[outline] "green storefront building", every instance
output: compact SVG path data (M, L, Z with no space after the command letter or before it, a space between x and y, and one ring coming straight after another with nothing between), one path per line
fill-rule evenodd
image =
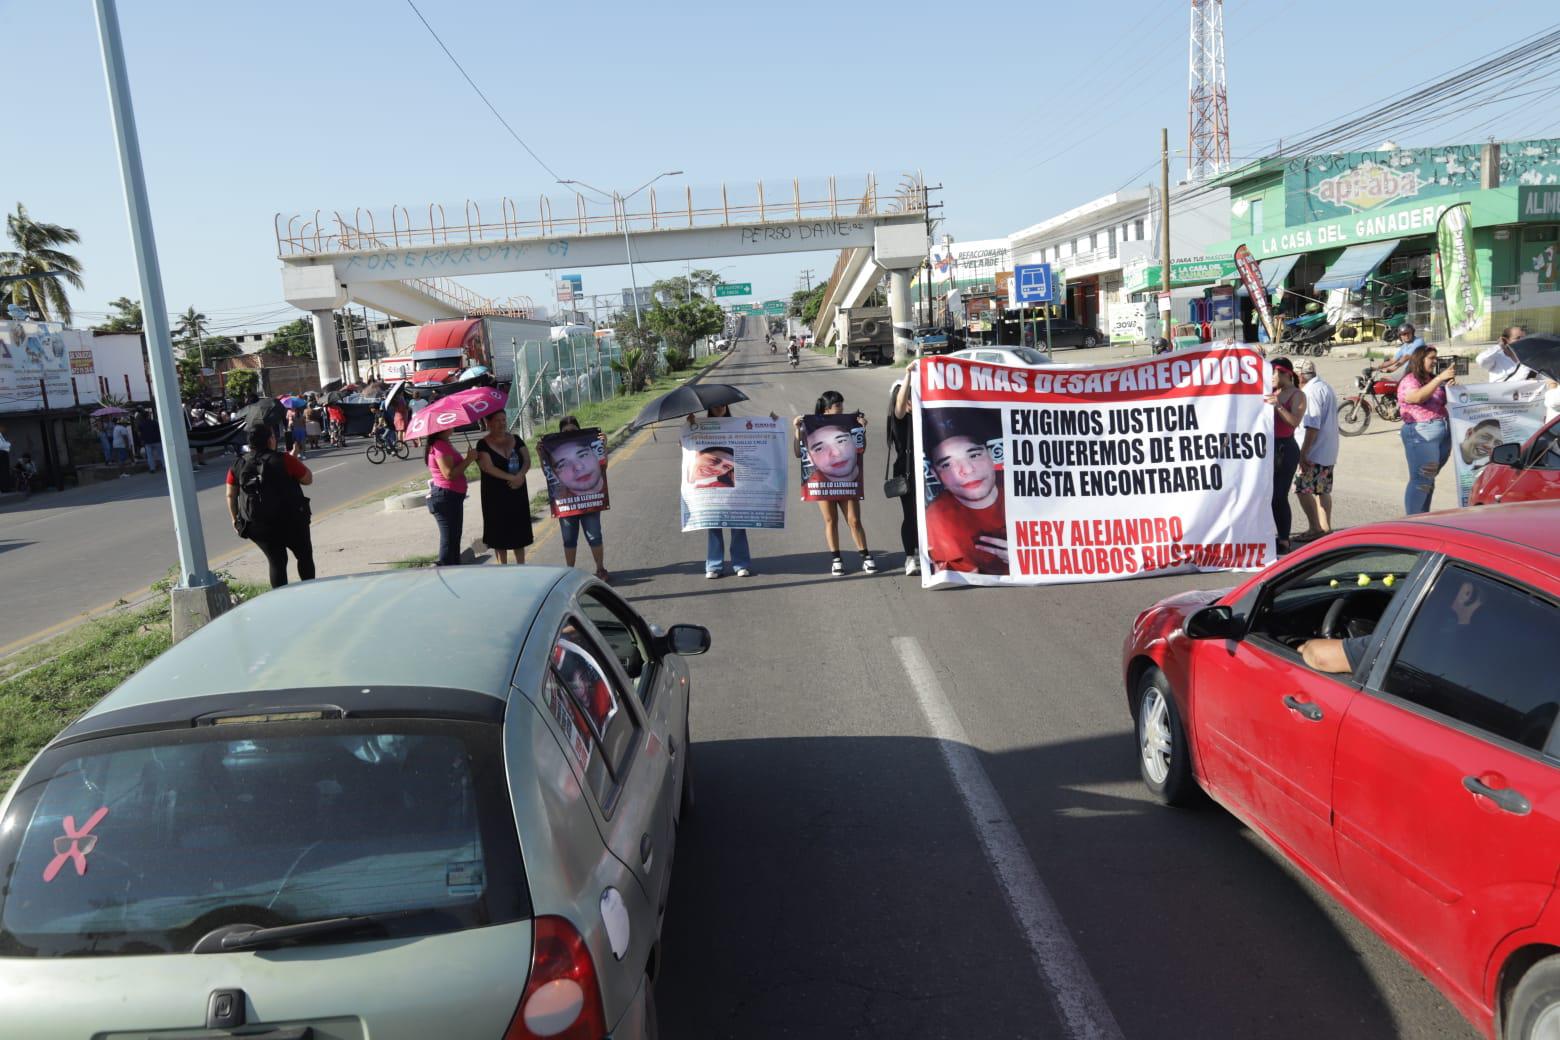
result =
M1507 324L1523 324L1537 332L1560 328L1560 140L1547 139L1264 160L1224 175L1217 183L1229 189L1231 238L1206 249L1209 256L1225 257L1244 243L1262 263L1265 282L1285 291L1284 310L1292 316L1310 299L1357 311L1403 314L1434 338L1444 338L1445 326L1434 260L1436 224L1445 208L1470 203L1478 268L1487 299L1483 321L1463 338L1467 341L1490 340Z

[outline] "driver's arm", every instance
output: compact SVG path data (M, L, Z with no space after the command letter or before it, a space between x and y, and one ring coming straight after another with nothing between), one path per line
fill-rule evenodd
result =
M1306 665L1316 670L1329 673L1348 673L1353 671L1343 647L1343 640L1337 639L1316 638L1307 641L1300 646L1300 651Z

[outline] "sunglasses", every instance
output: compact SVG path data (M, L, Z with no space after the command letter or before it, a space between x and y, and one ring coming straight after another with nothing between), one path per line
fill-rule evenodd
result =
M97 842L97 834L87 834L78 837L64 836L56 836L53 840L53 847L56 855L61 856L69 854L73 847L83 856L88 855L93 851Z

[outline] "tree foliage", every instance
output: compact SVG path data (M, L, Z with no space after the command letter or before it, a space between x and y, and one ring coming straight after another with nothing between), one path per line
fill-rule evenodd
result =
M258 373L250 369L234 369L226 373L225 384L225 393L236 400L243 401L251 394L258 394L259 388L259 380Z
M241 349L236 341L231 337L222 335L209 336L204 339L202 350L208 363L217 359L239 356Z
M300 318L282 325L275 329L267 346L267 351L287 354L296 358L315 358L314 332L310 319Z
M64 282L79 289L85 286L81 277L82 266L78 260L57 247L79 243L79 232L60 225L33 220L24 205L18 201L15 212L6 215L6 232L13 249L0 252L0 275L22 276L20 280L0 286L0 296L9 296L10 301L40 315L44 319L70 323L72 312ZM47 272L61 272L53 277Z
M198 357L184 357L177 359L176 364L181 400L190 401L200 397L206 392Z
M695 269L688 273L658 280L651 285L650 290L652 299L668 304L680 301L684 302L702 295L707 296L713 292L714 287L723 283L721 277L709 269Z
M645 323L664 340L668 348L687 353L694 342L703 337L717 334L722 330L725 316L717 305L705 298L696 296L691 300L664 306L659 302L644 314Z
M637 321L631 310L617 316L614 325L614 338L621 351L621 358L611 362L611 367L619 376L619 389L621 393L638 392L646 386L653 375L660 348L660 337L646 319L643 323Z
M821 283L810 290L798 290L792 294L789 313L800 318L810 327L816 320L824 299L828 283Z
M108 333L139 333L143 331L144 321L140 300L132 300L127 297L121 297L109 302L110 315L102 324L93 327L94 331Z

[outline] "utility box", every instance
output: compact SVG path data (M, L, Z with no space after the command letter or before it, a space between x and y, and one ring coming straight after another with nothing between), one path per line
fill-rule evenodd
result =
M887 363L893 357L893 327L888 307L841 308L837 321L838 343L836 358L838 363L853 367L865 361L875 364Z

